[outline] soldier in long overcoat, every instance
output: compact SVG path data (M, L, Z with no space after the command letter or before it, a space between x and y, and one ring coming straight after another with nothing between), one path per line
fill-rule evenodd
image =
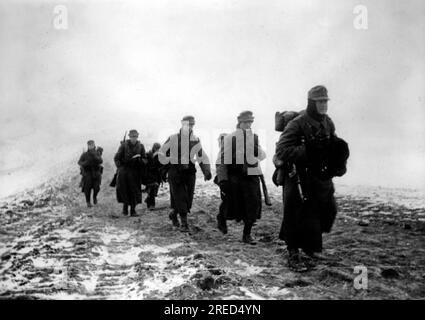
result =
M85 195L86 201L88 207L92 207L91 200L91 192L93 189L93 204L97 204L97 196L100 190L102 171L102 167L101 165L103 161L100 146L97 150L94 140L89 140L87 143L88 147L87 151L82 154L79 159L78 164L80 166L82 177L81 185L82 191Z
M329 147L336 137L335 132L335 127L331 119L327 114L328 100L327 89L323 86L315 86L308 92L308 104L306 110L288 123L276 145L275 163L284 164L288 169L283 188L283 219L279 237L286 242L288 253L288 266L295 271L307 271L311 262L317 261L318 255L322 250L322 232L330 232L337 213L337 209L334 195L335 191L332 176L343 175L346 171L329 173ZM303 250L308 256L304 260L300 255L299 249Z
M216 163L216 175L214 179L214 183L218 185L220 189L220 194L221 202L219 206L219 212L217 215L217 228L224 234L228 234L227 219L227 211L229 207L227 203L230 196L228 191L226 188L226 182L224 182L228 180L227 168L224 162L224 139L227 135L227 133L221 133L218 138L219 151Z
M193 200L196 180L196 173L195 162L198 162L206 181L211 179L211 170L208 157L202 148L200 139L194 135L193 128L195 124L195 120L193 116L185 116L182 120L182 127L179 132L169 137L159 150L159 158L162 165L168 166L168 179L170 190L170 199L172 211L169 216L174 226L179 227L178 215L180 216L181 224L181 231L185 232L189 231L187 216L191 209Z
M237 118L238 122L236 131L226 135L216 163L217 173L216 183L220 186L223 201L220 207L220 211L218 219L218 227L223 233L227 233L227 228L224 223L223 219L229 220L244 221L244 226L242 240L244 243L257 244L251 235L252 228L257 219L261 219L261 198L260 181L259 176L262 174L259 162L265 159L266 155L259 143L257 135L252 132L251 127L254 120L252 111L243 111Z
M158 152L161 146L159 143L154 143L151 150L147 152L146 156L147 162L146 166L143 180L143 184L146 186L146 190L147 196L145 200L148 209L155 209L155 199L158 193L159 187L162 181L160 170L161 168L161 164L158 158Z
M146 163L146 158L144 145L138 140L139 133L135 129L129 131L129 139L122 143L114 157L114 161L117 168L116 195L118 203L123 203L123 215L128 215L128 208L130 205L130 216L137 216L136 209L137 204L140 204L142 200L141 186L144 167Z

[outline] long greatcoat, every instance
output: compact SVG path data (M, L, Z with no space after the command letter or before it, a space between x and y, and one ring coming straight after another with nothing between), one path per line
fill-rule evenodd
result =
M114 161L118 169L117 174L116 190L117 202L129 205L135 205L141 203L142 199L141 187L143 170L144 169L145 153L144 145L137 141L134 145L127 139L125 142L121 144L114 158ZM140 158L131 159L136 155L140 155Z
M276 145L276 158L291 165L295 164L301 183L302 195L307 198L304 202L301 199L296 176L290 177L286 176L283 188L283 219L279 237L287 243L288 249L302 248L305 252L322 252L322 232L330 232L334 222L337 210L334 194L335 189L331 178L321 177L317 162L322 158L312 151L322 150L316 145L325 143L335 135L335 126L327 115L320 121L314 120L308 113L304 113L289 122ZM326 152L326 148L321 151Z
M192 131L188 134L184 134L181 129L179 132L169 137L160 149L158 153L162 164L168 162L168 180L170 188L170 200L171 206L177 213L184 214L190 212L192 206L196 180L196 173L195 162L199 162L198 163L204 176L211 174L211 170L209 160L201 145L200 139L194 135Z
M148 207L149 208L155 206L155 199L157 196L159 189L159 187L162 181L160 170L161 168L161 164L158 158L158 152L154 152L151 150L146 153L147 162L143 177L143 183L146 187L146 191L147 195L145 201Z
M150 149L146 154L147 163L144 171L143 182L144 185L157 184L159 185L161 182L161 176L160 172L161 164L158 159L158 152L153 153Z
M220 206L220 214L228 220L254 222L261 217L262 204L259 175L262 174L259 165L259 161L264 160L266 156L258 141L258 136L250 130L237 129L237 130L225 136L223 146L222 146L216 163L217 183L225 182L227 186L226 194L222 199L223 201Z
M81 155L78 164L82 170L82 192L89 193L91 189L98 191L100 187L101 181L101 174L102 176L101 169L102 171L101 165L103 161L101 155L95 150L88 150Z

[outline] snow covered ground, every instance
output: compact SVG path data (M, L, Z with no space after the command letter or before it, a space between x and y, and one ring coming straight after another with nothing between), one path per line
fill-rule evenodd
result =
M73 167L62 168L62 174L36 187L0 200L0 297L7 298L56 299L302 299L321 298L366 299L425 298L424 278L425 274L425 212L424 199L419 191L412 190L336 185L339 213L334 228L330 234L324 236L325 255L328 260L323 261L312 271L306 274L295 274L287 269L285 245L278 238L282 214L281 189L269 184L269 192L273 203L271 207L263 206L263 217L254 228L254 235L259 242L255 247L241 243L242 225L229 222L229 234L223 235L217 230L215 217L220 202L218 189L213 183L198 179L193 208L189 218L191 233L185 234L172 227L168 218L169 206L168 187L164 186L159 193L157 210L147 211L144 205L138 209L141 216L137 218L123 217L120 213L121 208L115 201L114 189L108 186L113 173L113 166L107 162L99 202L95 208L87 209L78 187L80 176ZM369 274L369 290L359 291L353 287L353 268L359 265L367 266Z
M404 188L392 188L369 186L350 186L342 184L336 184L336 194L337 194L354 199L364 199L374 203L397 205L403 206L410 209L425 208L425 190Z

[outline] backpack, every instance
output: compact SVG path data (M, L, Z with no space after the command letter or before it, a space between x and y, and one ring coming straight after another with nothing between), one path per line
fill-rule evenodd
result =
M327 179L337 176L343 176L346 172L346 165L349 154L348 144L342 139L332 134L329 152L328 167L322 178ZM275 117L275 130L279 132L283 132L289 122L306 111L295 112L297 111L285 111L283 112L276 112ZM286 176L290 169L286 164L278 163L274 157L274 164L276 168L272 177L273 183L277 186L283 186L285 181ZM306 122L303 126L304 136L307 141L314 137L310 126ZM331 119L330 121L331 125L333 126Z
M287 111L279 112L279 111L275 113L275 131L282 132L283 132L288 123L299 115L303 113L303 111L299 112L293 111Z
M285 111L281 112L277 111L275 114L275 131L279 132L283 132L289 122L304 112L304 111L297 112L295 111ZM272 179L273 183L277 186L283 186L285 182L285 178L287 174L289 168L287 168L287 164L278 163L275 157L273 157L273 162L275 166L275 170L273 174Z

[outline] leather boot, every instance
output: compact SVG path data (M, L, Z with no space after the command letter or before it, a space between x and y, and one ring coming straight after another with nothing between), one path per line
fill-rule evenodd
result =
M177 217L177 213L173 210L169 213L169 219L171 220L174 227L180 227L180 224Z
M251 235L245 235L244 233L242 241L245 243L252 245L256 245L257 243L252 237Z
M227 234L228 232L227 226L227 222L225 218L224 218L219 214L217 217L217 227L223 234Z
M180 231L183 232L189 232L189 230L187 218L187 213L183 213L183 215L181 212L180 216L181 220L181 226Z
M87 193L86 191L85 195L87 207L90 208L92 207L92 204L90 202L90 192Z
M220 230L223 234L227 234L227 225L226 220L224 220L221 218L217 217L217 226L218 230Z
M125 216L129 215L128 214L128 205L127 204L123 204L123 209L122 214Z
M93 194L93 204L96 205L97 205L98 201L97 200L97 196L98 192L95 191Z
M152 197L152 198L149 208L151 211L155 209L156 204L155 197Z
M251 233L251 231L253 223L251 222L243 222L245 223L243 231L243 236L242 241L245 243L252 245L256 245L256 241L252 238Z
M135 207L137 206L133 205L131 206L130 215L131 217L135 217L139 215L136 213Z
M289 269L295 272L305 272L309 270L308 266L303 262L300 256L298 249L290 249L292 250L288 250L288 265Z

